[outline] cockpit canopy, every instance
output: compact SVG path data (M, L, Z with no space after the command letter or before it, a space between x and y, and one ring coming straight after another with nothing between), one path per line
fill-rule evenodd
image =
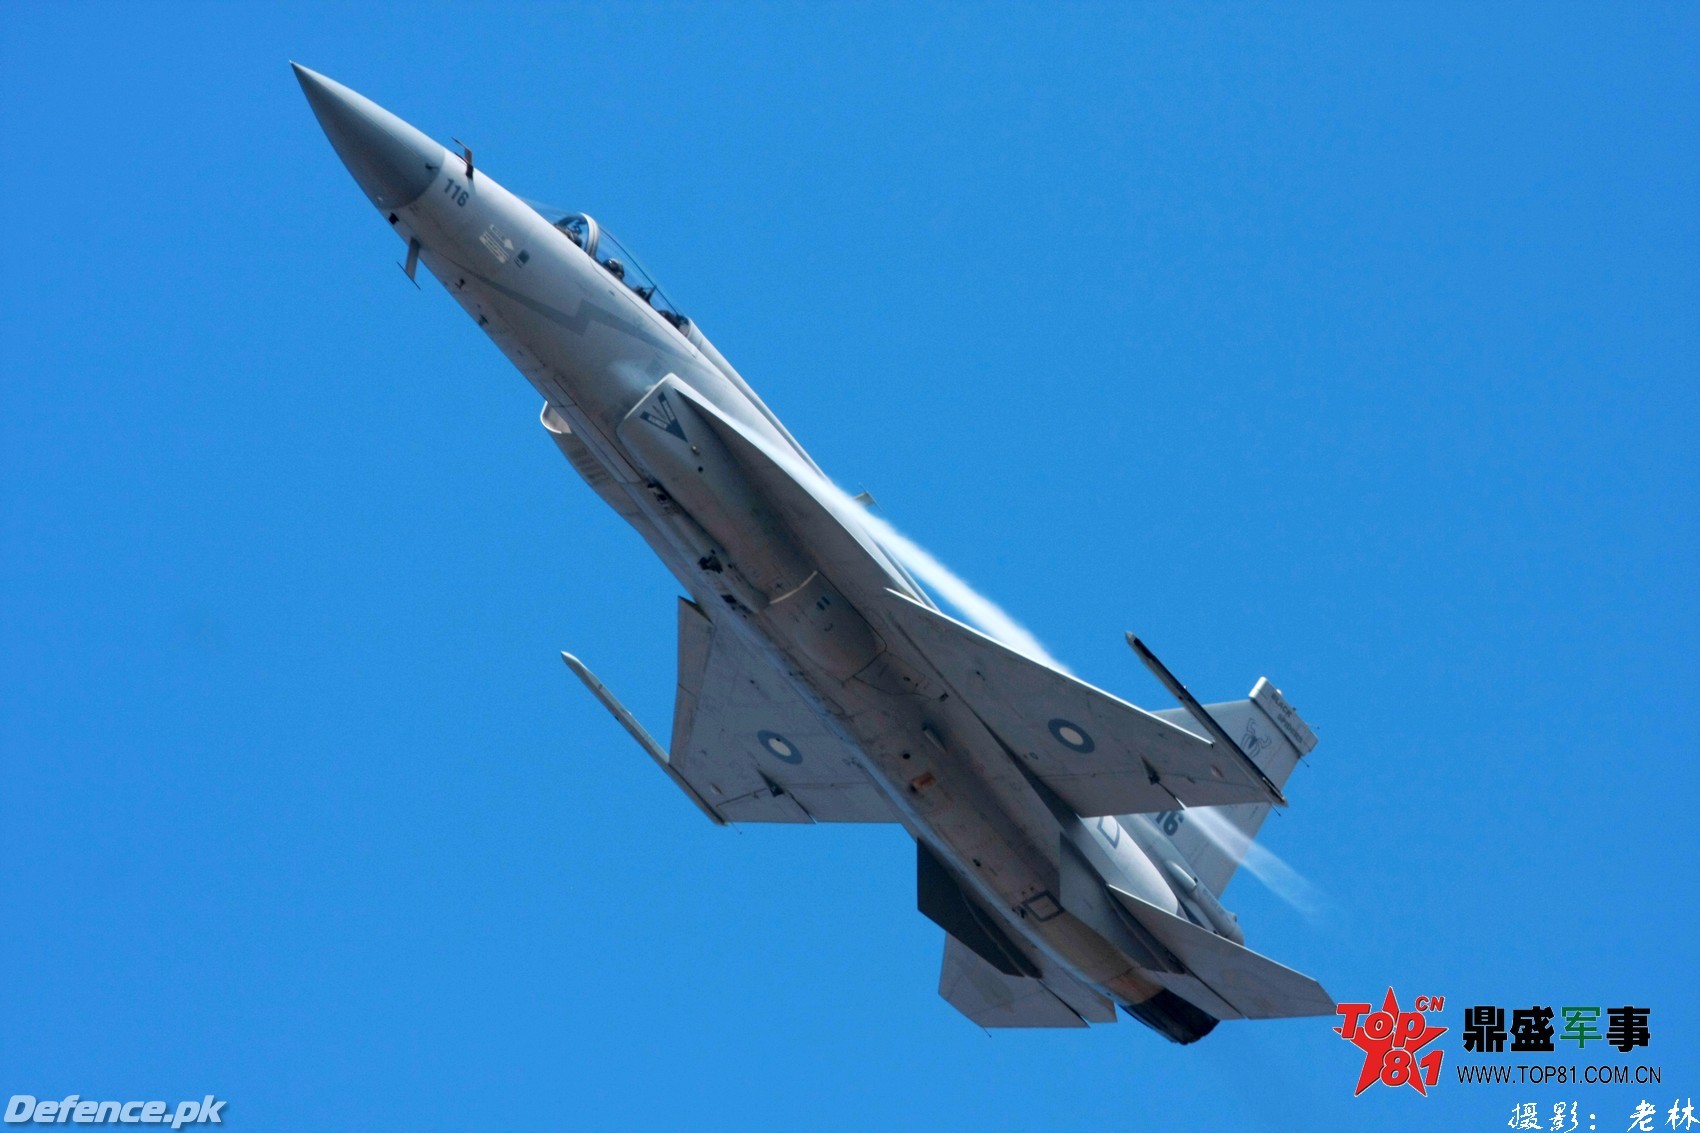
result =
M587 214L572 214L561 216L550 221L554 227L566 235L604 269L644 300L665 319L682 333L689 335L690 322L661 290L654 278L623 246L616 238Z

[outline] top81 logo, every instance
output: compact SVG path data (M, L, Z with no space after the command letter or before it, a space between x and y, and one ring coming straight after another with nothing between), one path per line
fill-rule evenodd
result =
M1426 1012L1443 1010L1444 996L1418 996L1409 1012L1401 1009L1393 990L1390 986L1379 1010L1369 1003L1343 1003L1336 1005L1343 1022L1334 1031L1364 1051L1365 1059L1354 1093L1355 1097L1376 1082L1391 1086L1408 1085L1426 1097L1428 1087L1437 1085L1444 1053L1437 1048L1419 1056L1418 1052L1448 1029L1428 1024Z

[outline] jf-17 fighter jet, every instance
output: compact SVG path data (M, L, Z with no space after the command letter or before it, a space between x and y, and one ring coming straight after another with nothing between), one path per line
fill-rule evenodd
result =
M835 488L753 389L609 232L588 215L553 215L515 196L487 173L464 145L448 148L349 88L297 64L294 74L338 156L403 245L410 279L422 263L544 398L541 425L591 489L637 530L690 596L679 600L677 689L671 743L662 747L574 655L563 660L705 817L715 823L863 823L899 824L916 842L918 909L945 930L940 995L981 1027L1076 1027L1115 1021L1117 1006L1171 1040L1190 1044L1227 1019L1333 1015L1335 1003L1318 983L1245 947L1241 926L1218 898L1314 735L1273 685L1260 679L1248 699L1204 706L1131 634L1132 648L1181 705L1147 712L943 613L915 581L865 506Z

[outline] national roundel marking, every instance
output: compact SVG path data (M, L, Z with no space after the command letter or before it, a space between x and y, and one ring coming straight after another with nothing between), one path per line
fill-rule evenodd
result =
M1059 718L1050 721L1047 728L1057 741L1074 751L1081 753L1091 753L1095 748L1095 743L1089 734L1081 727L1067 720Z
M757 738L768 753L785 762L798 765L802 759L801 754L791 742L779 734L765 730L757 733Z

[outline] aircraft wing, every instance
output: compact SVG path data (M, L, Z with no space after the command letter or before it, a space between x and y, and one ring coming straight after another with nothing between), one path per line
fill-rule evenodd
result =
M1024 762L1025 768L1083 817L1154 812L1175 809L1177 802L1189 807L1281 802L1265 788L1262 773L1239 755L1081 681L1035 661L953 619L890 590L888 609L901 630L982 720Z
M861 770L852 749L842 742L769 660L757 654L732 631L716 627L694 603L681 599L679 609L679 672L669 764L718 816L729 822L898 822L888 801Z

